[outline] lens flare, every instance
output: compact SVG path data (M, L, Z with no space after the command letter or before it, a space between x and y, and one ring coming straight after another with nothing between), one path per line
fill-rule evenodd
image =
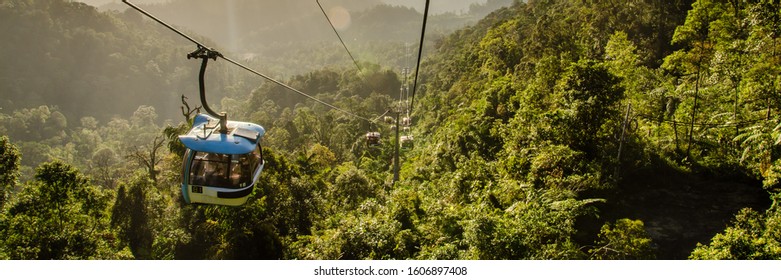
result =
M338 6L330 9L328 14L331 21L335 29L342 31L348 29L351 23L351 17L349 11L341 6Z

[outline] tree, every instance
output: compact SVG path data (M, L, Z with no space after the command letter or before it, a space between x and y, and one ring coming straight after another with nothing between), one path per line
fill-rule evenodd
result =
M158 172L157 165L161 162L163 158L161 149L164 145L166 138L162 135L157 135L151 142L142 146L134 147L130 148L128 158L134 161L141 166L146 169L149 179L157 185L157 176Z
M97 184L106 188L113 189L116 185L116 183L120 175L119 172L118 159L116 154L112 148L101 148L94 153L90 161L92 169L92 175Z
M149 216L147 205L146 193L152 186L152 182L142 179L138 179L131 183L128 191L124 184L119 187L114 205L111 211L111 226L118 229L120 238L127 243L136 259L148 259L152 257L153 236Z
M713 237L710 243L705 245L698 243L696 247L688 258L701 260L708 259L735 260L776 260L781 258L781 229L779 226L781 223L781 217L777 205L764 213L760 213L751 209L743 209L736 215L732 225L727 228L722 232Z
M18 171L21 159L21 155L18 150L10 141L7 136L0 136L0 208L2 210L9 193L16 186L19 175Z
M684 45L688 48L677 51L666 58L663 67L690 82L683 88L688 90L693 82L693 98L690 115L686 156L691 157L691 149L693 142L695 124L697 121L701 90L703 86L703 78L707 76L710 69L710 63L714 50L712 40L709 35L711 22L717 19L723 12L723 4L718 1L708 0L701 0L695 2L688 14L685 23L677 28L671 43Z
M113 236L109 230L106 212L108 204L108 195L99 189L89 184L88 179L74 168L62 162L55 161L42 164L37 168L34 182L25 185L20 193L12 200L2 221L6 226L0 233L3 249L11 259L64 259L123 258L114 247Z
M365 200L371 198L376 198L380 192L371 182L364 172L350 163L347 163L337 167L333 175L332 183L326 191L326 195L329 200L337 203L331 203L332 207L338 207L334 209L327 209L336 213L345 209L353 209L359 206Z
M640 220L618 219L615 224L607 223L603 225L599 234L599 239L595 248L589 250L592 259L603 260L651 259L654 257L652 246L652 242L644 228L644 223Z
M563 98L564 134L571 134L561 139L592 156L594 156L604 140L608 137L613 135L612 130L618 125L608 126L618 115L618 103L624 96L624 90L618 78L609 72L605 65L591 61L581 61L572 65L560 82L560 91Z

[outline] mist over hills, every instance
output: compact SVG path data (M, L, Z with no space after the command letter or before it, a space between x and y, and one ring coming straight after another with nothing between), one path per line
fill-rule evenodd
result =
M303 2L195 1L146 4L200 41L320 99L361 116L353 118L218 60L209 64L207 91L213 108L268 129L262 140L265 167L246 205L235 208L187 205L180 189L187 166L178 137L190 129L179 110L179 95L188 95L196 106L198 60L186 60L194 45L130 9L100 10L87 4L65 0L3 0L0 11L0 141L0 259L657 259L781 259L781 125L781 81L781 11L770 1L745 3L703 0L574 1L562 0L516 1L461 29L479 14L447 13L431 18L431 37L427 38L417 99L413 95L408 129L378 121L390 116L405 79L397 73L415 47L421 14L415 7L387 5L345 8L335 25L365 71L356 69L317 10L291 16ZM238 11L217 10L209 4L244 3ZM364 137L368 131L382 134L379 146ZM398 149L402 136L414 136L414 143ZM167 128L157 121L177 117ZM330 12L339 2L322 1Z
M458 14L460 13L467 13L471 6L485 4L488 0L433 0L430 9L431 14L454 13ZM419 11L422 12L425 1L421 0L352 0L353 4L358 4L363 3L371 5L375 5L379 2L389 5L396 6L405 6L414 8ZM76 0L99 8L114 7L122 3L120 0ZM162 4L174 1L175 0L135 0L134 3L141 4ZM334 2L345 2L337 0L335 1L322 1L322 3L327 4Z
M239 52L256 51L263 46L278 43L305 43L322 41L331 42L337 39L316 1L271 1L225 0L212 1L198 0L139 1L138 4L166 21L212 39L225 49ZM328 0L320 3L346 41L353 41L357 44L373 41L403 41L415 44L419 39L419 31L422 20L424 1L380 1ZM475 23L490 12L501 7L510 5L514 0L463 0L461 1L435 1L431 3L429 28L435 32L431 38L437 38L467 25ZM128 7L118 0L99 6L101 10L123 10Z
M197 63L183 58L193 47L190 43L134 11L126 10L127 6L120 1L82 1L91 4L104 4L100 10L78 2L60 1L42 1L22 2L13 1L4 10L3 24L14 28L0 30L3 38L12 38L1 43L7 59L0 70L8 81L0 87L9 98L2 101L0 108L28 108L43 105L57 105L72 122L88 115L107 121L111 116L131 114L141 103L159 108L175 108L180 94L197 95ZM328 67L354 67L315 1L296 1L202 0L140 1L133 2L223 52L243 61L252 67L279 79ZM384 5L381 1L335 1L322 1L324 10L343 9L351 11L351 23L339 31L358 61L378 64L392 69L410 65L409 54L416 51L406 46L417 45L423 15L409 7ZM228 78L234 83L244 75L215 62L210 68L209 89L216 103L224 96L246 95L263 82L254 78L250 84L225 89ZM476 16L457 15L439 15L430 20L428 44L434 44L434 39L477 20ZM161 119L177 118L177 110L162 110ZM490 1L492 7L500 7L511 0ZM115 5L122 9L105 9Z

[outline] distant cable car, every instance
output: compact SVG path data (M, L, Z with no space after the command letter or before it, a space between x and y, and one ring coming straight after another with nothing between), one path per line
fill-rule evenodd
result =
M368 132L365 136L367 145L370 146L376 146L380 144L380 138L381 136L379 132Z
M406 148L408 149L413 147L414 145L413 140L414 142L414 139L412 135L405 135L400 137L401 146L402 148Z
M186 135L180 135L179 139L187 148L184 156L181 188L185 202L234 206L239 206L246 202L262 172L264 163L260 141L266 130L260 125L250 123L234 121L227 121L227 133L221 133L219 120L204 114L199 114L195 118L192 128Z
M402 119L402 125L405 126L411 126L411 119L409 117L405 117L403 118Z

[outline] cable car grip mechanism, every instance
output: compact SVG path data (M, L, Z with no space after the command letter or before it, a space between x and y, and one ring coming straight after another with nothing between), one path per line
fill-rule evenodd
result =
M227 113L223 112L217 113L209 107L206 99L205 88L205 73L209 58L216 61L216 57L222 57L222 54L212 49L209 49L201 45L198 45L198 49L186 55L188 59L194 58L202 60L199 76L199 80L200 100L205 111L209 114L219 119L220 133L223 134L228 134L227 119Z

